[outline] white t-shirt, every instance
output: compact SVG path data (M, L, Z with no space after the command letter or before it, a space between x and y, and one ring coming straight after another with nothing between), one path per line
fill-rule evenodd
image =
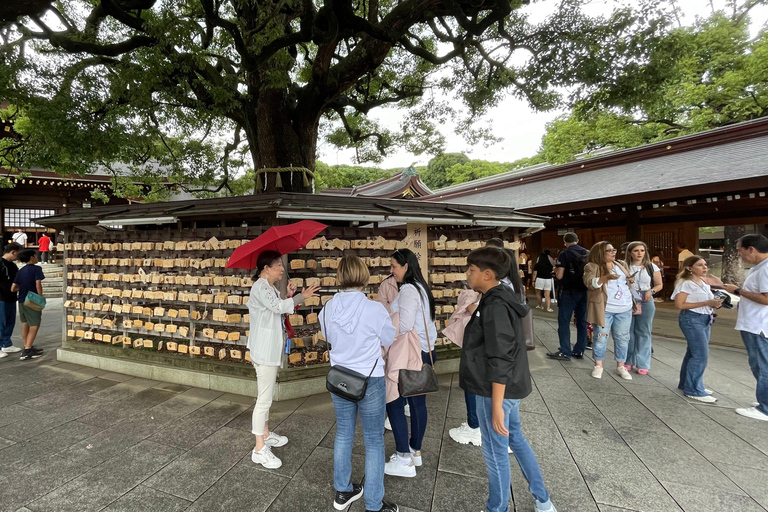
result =
M27 236L24 232L20 233L18 232L13 235L12 240L17 243L21 245L22 247L26 247L27 240Z
M738 315L736 325L736 330L748 332L768 336L768 306L757 303L743 296L741 296L738 306ZM755 293L768 293L768 260L767 258L747 272L747 276L742 287L742 290Z
M606 284L607 292L607 296L606 313L623 313L632 309L632 296L627 281L627 276L619 266L615 264L611 272L620 278L608 280Z
M426 293L420 285L416 286L412 284L403 284L399 293L390 306L391 312L400 314L400 324L399 333L402 334L414 328L419 336L422 351L427 352L434 348L434 344L437 337L437 331L429 313L429 301ZM427 329L425 330L425 321Z
M714 296L709 285L704 282L700 285L691 279L689 280L684 280L675 286L671 299L674 300L678 293L688 293L685 303L692 303L703 302L709 300L714 299ZM714 312L713 308L709 306L702 306L689 310L697 313L710 315Z
M634 288L639 291L648 291L654 286L652 278L649 275L645 266L630 265L630 275L636 272ZM658 266L652 263L652 268L654 273L660 270Z
M684 249L684 250L680 252L678 258L678 262L682 262L689 257L693 256L694 254L690 251L686 249Z

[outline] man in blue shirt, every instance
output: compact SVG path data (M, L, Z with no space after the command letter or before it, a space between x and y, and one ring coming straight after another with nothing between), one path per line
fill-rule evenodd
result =
M37 335L41 322L42 311L38 311L24 305L28 292L33 292L43 296L42 281L45 277L41 268L37 264L38 260L35 250L27 249L19 254L18 259L26 265L19 270L14 280L11 291L18 292L19 314L22 324L22 338L24 346L20 359L25 360L38 358L43 355L43 350L32 346Z

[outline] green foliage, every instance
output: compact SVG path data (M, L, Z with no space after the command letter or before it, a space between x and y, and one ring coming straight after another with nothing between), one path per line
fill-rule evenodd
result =
M431 159L428 164L427 168L420 176L422 180L430 189L435 190L451 185L452 183L448 177L447 170L454 165L467 163L471 160L462 153L444 153Z
M513 162L507 163L492 162L481 160L472 160L462 164L455 164L447 169L446 176L451 185L453 185L506 172L522 169L529 166L544 162L543 156L538 155L530 158L524 158Z
M558 119L549 125L542 144L542 154L550 163L563 163L574 159L576 154L592 151L604 147L626 148L696 132L768 115L768 32L764 31L750 41L748 9L761 2L748 2L729 15L718 11L708 18L699 20L691 27L682 27L646 38L636 37L614 78L597 88L576 107L570 116Z
M361 185L381 179L392 177L396 171L370 167L342 165L329 165L317 160L315 170L315 192L318 193L327 188L346 188Z

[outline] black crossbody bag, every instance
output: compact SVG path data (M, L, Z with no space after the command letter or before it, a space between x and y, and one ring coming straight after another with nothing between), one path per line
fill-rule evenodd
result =
M378 358L368 376L340 365L333 365L326 376L326 388L330 393L352 402L358 402L364 398L366 393L369 379L378 363ZM329 345L329 352L333 348L329 337L324 314L323 319L323 325Z

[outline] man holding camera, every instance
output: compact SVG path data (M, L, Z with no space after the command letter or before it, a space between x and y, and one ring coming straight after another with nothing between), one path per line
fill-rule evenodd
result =
M745 264L754 265L747 273L747 277L741 287L731 284L716 283L732 293L740 297L736 327L740 332L748 354L750 368L757 381L756 392L757 401L753 407L736 409L737 414L758 420L768 421L768 238L761 235L746 235L737 240L737 249L740 257Z

